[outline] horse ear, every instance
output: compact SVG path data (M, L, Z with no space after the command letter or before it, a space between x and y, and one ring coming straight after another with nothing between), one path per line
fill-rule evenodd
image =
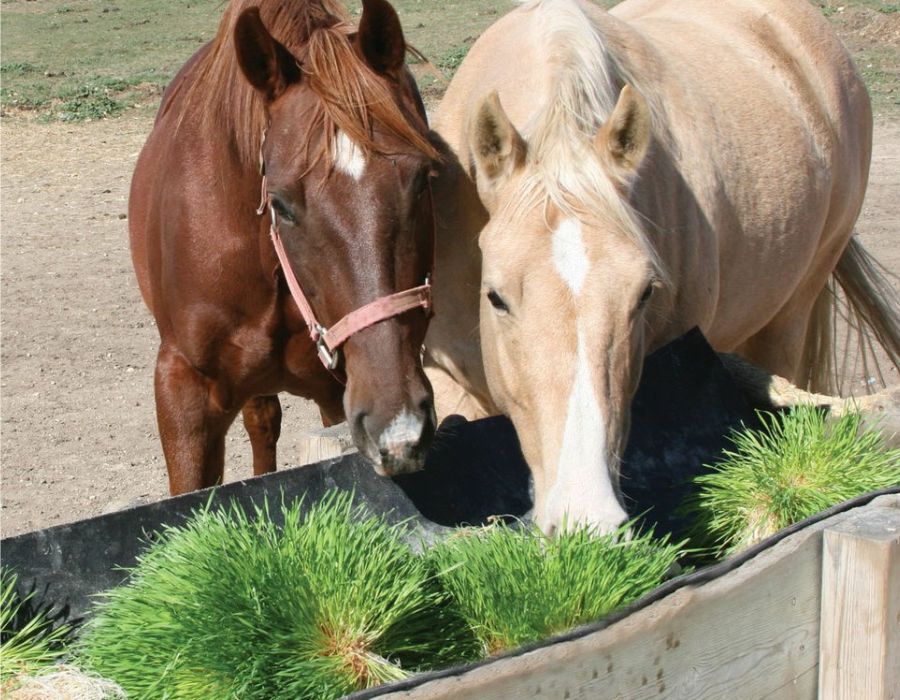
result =
M651 120L649 108L644 98L627 83L622 89L619 98L612 114L598 131L594 141L601 152L607 154L614 165L627 173L634 173L640 165L648 149L651 133Z
M294 56L268 32L261 19L258 7L250 7L241 13L236 23L234 31L234 41L239 65L248 82L262 93L269 103L280 96L288 86L300 80L301 76L300 69Z
M406 44L399 18L391 4L386 0L363 0L363 9L356 36L357 47L367 64L378 73L385 74L398 73L402 68L405 61Z
M506 114L500 102L496 89L490 93L482 102L477 112L470 144L478 175L479 185L487 184L492 190L499 180L510 175L524 164L527 151L527 145Z

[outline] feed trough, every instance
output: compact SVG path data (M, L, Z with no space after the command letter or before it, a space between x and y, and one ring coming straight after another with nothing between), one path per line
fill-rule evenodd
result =
M638 699L661 698L811 699L863 698L881 700L897 698L900 677L900 487L849 501L789 528L733 558L666 583L632 605L596 623L479 664L426 674L401 683L351 695L356 700L376 697L394 700L491 700L538 697L559 699L618 698Z
M408 521L428 537L436 537L458 524L483 524L493 517L528 518L531 507L528 469L522 457L514 429L507 419L498 417L471 422L449 420L441 427L423 471L389 480L377 476L364 459L356 453L227 485L2 540L3 562L17 571L22 589L36 592L35 603L51 605L75 621L88 612L91 596L121 583L126 578L122 568L132 566L148 540L164 525L182 523L197 507L236 502L249 511L266 501L303 497L311 504L333 489L349 490L373 512L383 514L389 522ZM691 332L647 358L643 380L633 405L632 432L623 467L623 486L630 513L656 525L659 532L680 532L685 524L675 510L690 488L690 479L722 450L728 430L756 419L699 331Z
M720 688L725 673L736 697L756 697L766 688L790 687L801 697L814 695L824 653L825 636L819 636L825 599L842 598L833 578L857 574L836 562L830 571L822 559L823 532L835 525L880 532L898 520L900 499L869 497L784 532L739 558L672 581L624 611L591 626L471 667L426 674L406 682L359 693L355 697L489 698L494 697L599 697L650 697L677 695L704 698L704 687ZM140 551L163 525L181 523L198 507L236 502L249 511L266 501L303 497L310 504L334 489L352 491L358 502L392 522L407 521L416 539L441 537L457 525L484 523L497 516L527 520L531 507L529 478L512 425L504 418L471 422L447 420L422 472L390 480L379 478L361 456L351 455L3 540L3 564L17 570L21 589L35 592L34 604L58 611L57 617L77 621L89 614L91 596L120 584ZM690 490L690 479L721 453L728 430L756 418L698 331L691 333L649 357L633 408L632 431L623 469L623 485L630 514L678 536L687 525L676 508ZM887 561L881 605L873 614L888 614L892 600L898 600L897 529L893 539L878 539L877 554ZM879 672L884 685L900 675L888 661ZM897 630L884 623L883 645L897 644ZM839 533L831 546L838 557L846 543ZM878 606L877 594L865 602ZM757 662L770 672L757 673ZM847 622L835 617L836 629Z

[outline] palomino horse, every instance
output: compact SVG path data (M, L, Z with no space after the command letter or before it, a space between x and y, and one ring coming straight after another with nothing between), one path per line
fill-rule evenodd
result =
M211 485L222 480L225 432L241 410L252 443L254 474L274 471L281 416L277 392L284 390L316 400L326 425L349 418L356 444L384 475L419 468L434 427L432 396L421 366L421 346L427 328L434 231L429 179L436 151L429 141L424 107L404 63L406 46L397 15L386 0L365 0L358 31L333 0L268 0L253 8L251 0L235 0L227 7L215 39L191 58L167 90L153 130L138 160L132 183L129 218L133 259L142 295L156 319L161 339L155 376L158 423L173 494Z
M579 0L530 1L496 22L473 46L449 88L433 124L460 160L448 163L435 191L438 224L436 315L426 340L428 363L436 368L435 389L449 377L464 388L477 409L510 415L534 476L536 519L548 533L567 523L584 523L609 532L627 519L618 486L620 459L629 427L629 412L645 354L698 325L717 350L735 352L771 372L803 385L820 386L833 345L829 332L833 276L897 362L900 357L900 322L888 288L851 234L863 200L870 157L872 118L867 93L849 55L815 7L803 0L627 0L608 13Z

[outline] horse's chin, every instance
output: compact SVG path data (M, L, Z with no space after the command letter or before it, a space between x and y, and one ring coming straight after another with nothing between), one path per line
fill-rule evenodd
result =
M379 475L385 477L390 477L417 472L423 469L425 464L425 455L423 451L416 455L404 458L384 457L379 455L377 459L370 458L373 464L375 472Z
M424 468L426 455L431 441L430 434L424 433L415 440L393 443L376 445L368 436L364 436L362 440L355 440L360 451L372 464L375 472L380 476L391 477L420 471Z
M583 529L587 529L595 536L605 536L617 534L620 539L631 540L630 528L626 527L628 520L627 512L617 504L608 508L595 507L587 511L570 508L560 511L552 507L545 509L545 512L537 515L537 524L546 536L551 537L559 534Z

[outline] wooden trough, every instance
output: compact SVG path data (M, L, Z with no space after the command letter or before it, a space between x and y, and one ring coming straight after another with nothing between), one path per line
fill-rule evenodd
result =
M734 559L668 583L613 618L479 665L431 674L385 688L354 694L353 699L482 700L527 698L637 700L656 698L710 699L813 698L855 700L884 700L900 698L900 488L888 493L864 497L786 530Z
M900 488L858 499L787 530L732 560L670 581L621 613L567 634L476 665L426 674L408 681L354 694L352 698L492 699L505 698L795 698L900 699ZM164 525L181 524L197 506L234 502L249 510L263 501L303 496L310 504L332 489L353 490L358 501L392 521L404 520L416 526L418 535L438 537L455 524L484 522L494 515L526 517L531 506L528 475L512 426L503 418L445 426L428 459L425 471L393 480L380 479L360 456L352 455L82 521L5 539L0 544L3 564L17 570L21 592L34 592L37 605L55 610L59 619L77 620L89 614L91 596L121 583L147 540ZM728 430L754 421L754 415L714 353L696 331L649 357L632 411L632 435L625 456L623 482L631 514L643 513L659 532L679 533L685 525L677 509L703 463L716 460Z

